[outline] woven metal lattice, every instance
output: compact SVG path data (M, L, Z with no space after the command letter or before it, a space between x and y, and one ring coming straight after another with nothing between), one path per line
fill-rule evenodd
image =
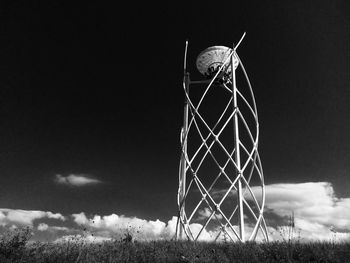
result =
M265 199L265 189L263 172L258 149L259 127L258 116L253 91L246 71L236 51L237 45L234 49L226 49L229 53L216 69L208 80L200 81L191 81L186 69L183 85L185 95L184 124L181 133L181 156L179 172L179 183L178 200L179 214L176 237L193 240L224 240L239 241L254 240L258 237L264 240L268 240L266 224L263 215ZM239 72L243 74L243 79L235 79ZM185 60L186 60L187 46L186 42Z

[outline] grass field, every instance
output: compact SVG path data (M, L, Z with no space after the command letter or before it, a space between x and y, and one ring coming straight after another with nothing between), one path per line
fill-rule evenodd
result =
M51 262L72 262L76 263L81 262L150 262L154 263L159 262L274 262L350 262L350 243L314 242L316 243L282 242L256 243L217 243L164 241L142 242L133 242L131 238L122 240L108 241L97 243L85 242L84 239L78 238L59 243L29 242L30 236L30 229L16 230L5 234L0 237L0 263L11 262L34 262L38 263Z

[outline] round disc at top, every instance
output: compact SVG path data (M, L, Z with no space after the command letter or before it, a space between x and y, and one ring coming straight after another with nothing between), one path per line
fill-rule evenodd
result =
M232 51L232 49L224 46L213 46L206 49L199 54L196 61L196 66L200 73L206 76L211 76L213 72L216 72L219 68L225 61L228 57ZM228 66L223 68L227 74L231 72L231 62L227 61L226 65ZM235 68L237 68L238 64L238 60L233 54Z

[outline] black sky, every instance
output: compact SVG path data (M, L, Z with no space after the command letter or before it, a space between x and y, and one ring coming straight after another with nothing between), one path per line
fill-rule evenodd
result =
M250 77L256 97L261 128L259 146L267 183L290 182L330 181L339 196L349 196L350 148L350 103L350 19L349 4L345 1L263 1L213 3L182 3L178 2L158 4L130 2L122 5L118 2L102 3L98 0L79 3L52 1L1 1L0 9L0 207L47 210L69 213L83 211L90 213L113 213L167 219L176 213L177 173L180 150L179 136L182 120L183 91L181 86L184 43L189 38L189 68L192 78L200 78L195 68L195 60L200 51L211 45L232 46L246 30L247 35L238 50ZM63 187L53 183L55 174L89 174L105 182L97 186L80 189Z

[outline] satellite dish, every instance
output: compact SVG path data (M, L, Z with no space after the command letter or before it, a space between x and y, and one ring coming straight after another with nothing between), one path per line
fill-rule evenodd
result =
M214 76L222 65L226 61L226 63L223 69L224 74L231 74L231 63L230 59L226 60L228 58L232 51L232 49L224 46L213 46L206 49L199 54L197 58L196 63L197 68L201 74L209 78ZM235 70L239 63L237 57L233 53L234 62Z

